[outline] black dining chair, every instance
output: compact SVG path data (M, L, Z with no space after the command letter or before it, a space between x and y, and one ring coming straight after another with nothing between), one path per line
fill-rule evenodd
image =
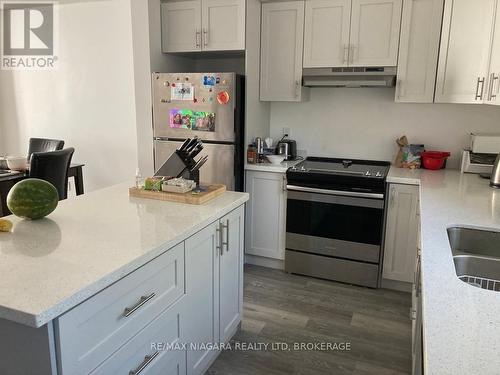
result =
M31 155L35 152L48 152L52 151L63 150L65 142L62 140L51 139L39 138L30 138L29 141L28 155L27 160L30 161Z
M63 150L46 152L36 152L32 154L30 161L30 166L29 177L45 180L53 184L56 188L58 192L60 200L67 198L68 173L72 157L74 152L74 148L68 148Z

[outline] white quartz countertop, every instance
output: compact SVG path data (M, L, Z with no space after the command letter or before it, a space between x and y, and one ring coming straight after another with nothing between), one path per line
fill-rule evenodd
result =
M202 205L192 205L128 197L128 187L133 184L124 183L60 202L59 207L45 219L34 221L23 220L13 216L7 217L14 222L14 233L0 233L0 317L33 327L40 327L159 255L247 201L248 193L228 192Z
M245 164L245 170L251 170L256 171L267 172L286 173L287 169L301 162L303 159L298 160L290 161L285 161L278 165L272 164L268 162L253 164Z
M417 181L421 186L421 209L422 281L425 373L429 375L492 374L500 374L500 293L481 289L471 286L459 280L456 275L446 229L455 226L461 226L500 231L500 191L489 187L489 180L481 179L478 175L461 173L453 170L431 171L403 171L391 167L392 182L411 183Z
M427 173L431 173L434 171L426 171L421 169L417 169L399 168L391 166L388 174L386 179L388 183L395 183L415 185L420 185L420 177L422 172Z

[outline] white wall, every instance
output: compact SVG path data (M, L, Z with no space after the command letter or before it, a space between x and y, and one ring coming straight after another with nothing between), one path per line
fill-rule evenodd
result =
M500 107L468 105L430 104L394 104L394 89L382 88L313 88L311 92L311 101L302 103L271 103L271 134L275 139L281 136L283 127L289 127L293 139L297 140L298 148L307 150L308 155L319 156L393 160L397 148L394 140L402 135L407 135L410 143L424 143L427 149L451 151L452 155L448 166L458 168L461 150L467 143L469 133L473 131L500 132Z
M67 146L75 147L74 161L85 163L84 175L85 187L90 190L117 183L134 177L137 160L135 97L130 0L70 0L59 3L60 30L59 69L52 71L0 71L0 123L2 143L0 153L26 155L29 137L44 137L65 139Z
M151 94L151 72L149 18L149 4L148 0L130 0L131 4L134 68L135 95L136 115L137 150L138 166L143 176L150 176L154 173L153 169L152 128L152 118L151 109L152 105Z

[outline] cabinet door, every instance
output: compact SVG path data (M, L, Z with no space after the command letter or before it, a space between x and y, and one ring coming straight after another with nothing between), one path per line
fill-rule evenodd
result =
M436 76L441 30L444 0L408 0L403 3L403 10L399 51L397 88L396 89L396 102L432 103L434 99Z
M227 342L233 335L242 319L243 299L243 257L244 235L244 208L242 206L221 219L221 228L222 244L220 260L219 292L220 298L220 342Z
M291 1L287 2L266 3L262 4L261 43L261 65L260 88L260 100L265 101L301 101L302 62L303 42L304 1Z
M201 51L202 44L201 35L201 5L200 0L193 1L173 2L166 2L161 4L162 32L162 48L163 52L184 52Z
M202 21L203 43L203 50L207 51L228 50L245 50L245 1L239 0L202 0Z
M304 60L303 64L304 68L329 67L338 67L347 66L348 60L350 18L351 10L351 0L310 0L305 3L304 56Z
M219 343L219 259L220 255L217 249L219 240L218 231L219 226L217 221L186 240L185 245L186 268L185 277L186 294L183 325L185 343ZM200 374L204 372L211 361L219 352L208 349L204 350L187 350L187 374Z
M284 260L285 247L286 189L285 175L281 173L258 172L254 171L247 171L246 178L246 191L250 194L250 198L247 204L246 247L246 253L252 255L261 256Z
M418 186L407 185L389 184L389 198L386 223L386 232L384 250L383 277L387 279L411 283L413 282L416 256L418 223L417 216Z
M439 103L482 103L485 98L488 69L490 46L495 6L496 0L447 0L445 3L437 79L435 101Z
M350 66L397 66L397 61L401 18L402 0L352 0L351 30L350 39Z
M496 105L500 105L500 98L497 97L500 95L500 4L497 4L496 19L493 39L492 40L491 55L489 72L488 81L488 93L486 99L486 103Z

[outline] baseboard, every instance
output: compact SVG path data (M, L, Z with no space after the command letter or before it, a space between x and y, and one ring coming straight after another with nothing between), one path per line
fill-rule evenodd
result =
M245 254L245 263L274 269L284 270L284 260L276 259Z
M382 279L381 286L381 287L385 289L389 289L404 292L411 293L413 285L412 283L397 281L396 280Z

